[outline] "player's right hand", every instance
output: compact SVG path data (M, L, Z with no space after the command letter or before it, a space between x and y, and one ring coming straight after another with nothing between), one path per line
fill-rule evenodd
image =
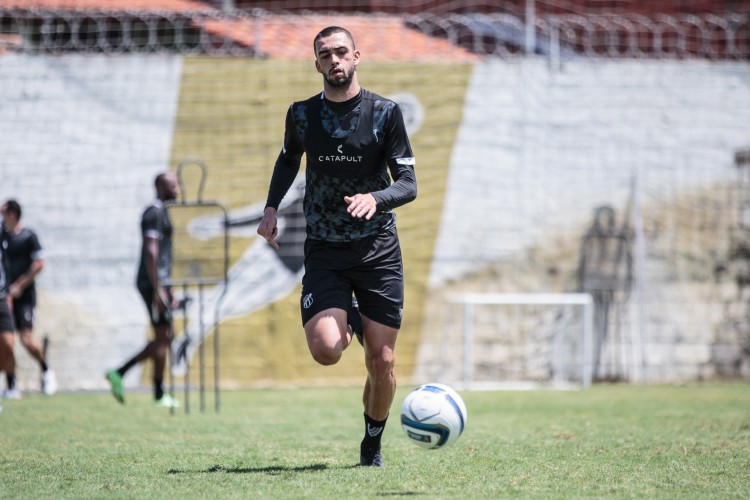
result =
M266 239L267 242L277 250L279 249L279 246L275 239L278 234L277 220L276 215L276 210L271 207L267 207L264 211L263 217L257 230L257 234Z
M159 313L167 310L169 302L170 302L166 290L162 287L157 287L154 291L153 300L153 304L155 304Z

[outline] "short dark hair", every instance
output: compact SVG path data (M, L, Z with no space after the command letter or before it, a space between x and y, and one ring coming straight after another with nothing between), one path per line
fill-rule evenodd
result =
M346 29L338 26L330 26L320 31L315 37L313 41L313 47L314 53L317 57L317 50L316 46L318 41L322 38L330 36L336 33L344 33L351 43L352 45L352 49L356 49L355 43L353 37L350 32Z
M22 211L20 204L14 199L6 200L5 206L6 204L6 211L14 213L19 220L21 219Z
M158 188L158 187L164 183L165 177L170 173L168 172L162 172L157 175L154 180L154 186Z

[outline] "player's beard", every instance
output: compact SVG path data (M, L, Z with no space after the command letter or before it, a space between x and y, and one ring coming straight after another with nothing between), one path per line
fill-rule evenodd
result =
M335 77L331 77L330 75L324 75L326 82L332 87L337 88L346 87L351 83L356 67L352 67L348 73L345 69L343 75L339 75Z

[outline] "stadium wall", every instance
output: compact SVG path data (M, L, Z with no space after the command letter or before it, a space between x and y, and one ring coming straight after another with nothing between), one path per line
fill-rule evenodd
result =
M400 374L406 380L426 372L417 365L436 362L418 353L434 339L433 308L439 307L445 294L460 290L530 292L575 290L580 241L597 206L612 204L621 218L631 213L635 184L645 229L641 296L633 296L628 328L637 329L636 312L646 318L647 381L670 381L747 375L745 298L731 274L731 235L739 210L733 195L737 172L732 156L750 137L750 67L743 63L700 61L573 60L553 69L544 59L527 58L515 60L487 60L471 64L364 64L361 69L364 85L386 96L407 94L418 105L412 136L420 188L418 201L398 210L407 276L407 303L399 350ZM50 357L63 389L104 389L103 372L137 351L149 334L145 311L133 286L139 249L138 217L153 195L152 176L192 154L203 158L210 169L205 198L221 200L233 213L248 213L261 207L282 135L285 107L320 90L311 63L155 55L97 56L6 54L0 57L2 198L15 197L24 205L26 225L38 230L49 264L39 280L38 334L50 337ZM225 386L360 383L364 375L360 352L348 352L336 368L317 367L309 358L298 319L298 286L291 284L286 290L255 294L255 302L239 301L222 324L222 376ZM276 275L267 270L280 264L262 253L262 246L248 230L232 234L231 264L262 267L266 283L233 274L236 297L271 285ZM19 348L21 388L37 388L36 368ZM147 375L135 373L126 382L135 386ZM187 178L188 197L196 184Z

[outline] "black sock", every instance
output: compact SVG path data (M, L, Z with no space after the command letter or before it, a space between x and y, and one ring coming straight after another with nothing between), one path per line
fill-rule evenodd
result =
M16 379L15 374L11 374L6 372L7 388L8 390L12 390L15 389L16 381Z
M378 421L371 418L365 413L364 415L365 423L365 435L362 443L362 447L368 449L379 449L384 428L386 424L387 418L381 421Z
M154 396L155 400L159 400L163 397L164 393L163 386L163 381L154 379L153 384L154 382Z
M123 378L127 371L137 364L137 361L133 358L120 368L117 370L118 374Z
M41 370L43 372L49 371L48 370L48 366L45 360L40 362Z

